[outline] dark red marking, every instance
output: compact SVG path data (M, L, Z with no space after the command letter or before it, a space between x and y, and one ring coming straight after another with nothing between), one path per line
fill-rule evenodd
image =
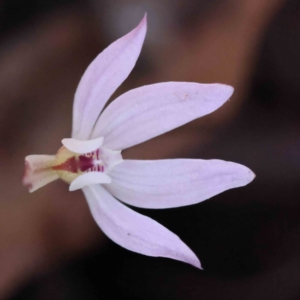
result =
M80 155L78 158L74 157L72 157L68 159L63 163L52 167L54 171L55 170L67 171L73 173L83 172L88 171L86 172L93 171L104 171L104 167L102 166L95 166L94 163L94 158L91 156ZM99 153L97 153L97 158L99 157Z
M64 163L51 167L55 170L67 171L73 173L77 173L78 171L78 163L75 157L70 157L72 158L67 159Z
M80 155L78 158L78 168L83 172L88 170L94 167L94 160L92 156L91 157L87 157L83 155Z

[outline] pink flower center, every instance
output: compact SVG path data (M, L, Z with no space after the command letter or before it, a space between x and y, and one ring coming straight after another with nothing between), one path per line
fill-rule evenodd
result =
M58 175L61 179L69 183L73 181L77 177L82 174L86 172L104 172L105 168L100 153L100 148L90 153L83 154L79 154L72 152L66 148L62 146L59 150L56 156L55 164L51 167Z
M73 173L90 172L94 171L103 172L104 172L104 166L100 163L102 163L100 159L100 151L98 148L96 151L89 153L81 155L75 155L69 158L60 164L53 166L53 170L59 171L65 171Z

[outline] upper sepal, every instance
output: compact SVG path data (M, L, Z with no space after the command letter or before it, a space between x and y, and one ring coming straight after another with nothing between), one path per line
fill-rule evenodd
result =
M134 67L139 55L145 38L147 27L146 14L137 27L127 34L114 42L101 52L88 67L81 79L75 95L73 110L73 122L72 137L83 140L89 139L93 128L104 106L110 97L128 76Z

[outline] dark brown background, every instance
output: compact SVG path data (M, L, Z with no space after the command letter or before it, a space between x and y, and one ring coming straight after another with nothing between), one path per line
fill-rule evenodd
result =
M13 300L34 299L46 300L75 299L183 299L300 299L300 117L300 2L296 0L188 0L101 1L43 0L1 0L0 5L0 290L0 298ZM141 85L164 81L222 82L235 86L235 96L217 112L148 142L125 151L124 157L153 159L172 157L217 158L238 162L251 168L258 177L247 187L228 191L203 203L183 208L163 210L137 210L152 217L176 233L194 250L201 260L205 270L202 272L188 265L173 260L146 257L125 250L109 241L101 232L91 217L82 192L69 193L65 184L58 181L49 185L33 194L29 194L21 185L24 155L55 153L60 146L60 140L70 134L73 95L81 75L89 63L104 47L136 26L147 10L149 28L143 51L135 69L116 94Z

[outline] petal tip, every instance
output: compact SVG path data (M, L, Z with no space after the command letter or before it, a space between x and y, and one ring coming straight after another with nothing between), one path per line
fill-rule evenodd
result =
M145 12L143 17L139 25L137 26L146 26L147 28L147 12Z
M81 189L76 186L77 185L72 184L74 181L69 185L69 190L70 192L75 191L79 189Z
M203 270L200 260L196 257L195 257L191 263L190 261L190 264L197 268L201 270Z
M134 32L138 33L136 32L142 32L143 40L144 40L146 34L147 28L147 14L146 11L142 19L136 28L133 29L132 33Z
M219 83L215 83L211 84L208 84L208 87L210 87L210 92L213 97L220 100L222 104L229 100L232 95L234 91L234 88L230 85Z
M194 252L191 251L191 254L189 258L186 262L195 267L201 270L203 270L202 266L200 261Z
M249 168L249 179L250 181L248 182L252 182L256 177L256 174L251 170Z
M244 186L250 183L255 179L256 175L252 170L245 166L243 166L244 170L243 169L243 174L242 178L244 179L243 182L244 183L240 185L243 186Z
M229 100L232 95L233 95L234 89L231 85L223 84L218 84L219 88L220 95L221 93L225 99L228 100Z
M146 11L142 20L143 21L146 23L147 26L147 13Z
M225 86L228 91L228 98L229 98L233 95L234 91L234 87L230 85L225 85Z

